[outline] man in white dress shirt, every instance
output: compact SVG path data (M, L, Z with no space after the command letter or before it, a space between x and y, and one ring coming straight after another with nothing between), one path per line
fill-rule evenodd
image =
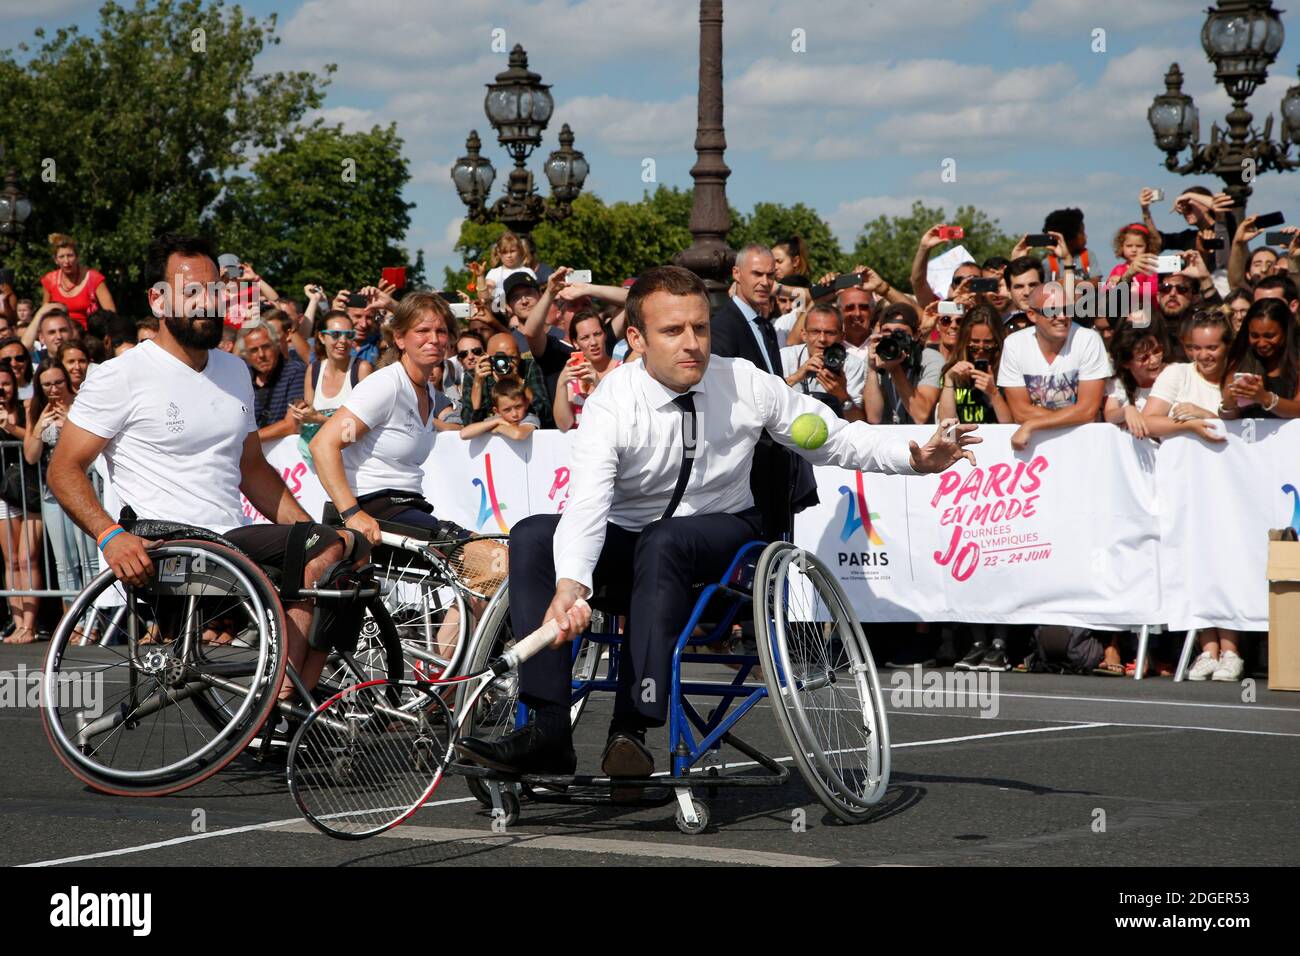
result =
M718 579L742 544L761 537L761 518L753 502L748 474L754 448L765 428L776 441L816 463L894 474L938 472L974 455L963 446L981 441L954 420L945 422L924 447L888 437L887 431L837 419L822 402L789 388L783 379L741 359L711 356L709 303L703 281L687 270L668 265L647 270L634 285L627 300L628 341L644 358L610 372L586 402L581 432L572 447L570 498L563 515L534 515L512 528L510 596L513 632L523 636L552 618L562 625L555 647L534 657L520 668L520 699L536 713L529 726L497 740L466 738L458 742L461 755L485 766L510 772L572 773L576 766L569 720L571 654L565 644L586 629L591 611L577 600L598 592L628 610L629 626L620 663L620 683L602 769L607 776L644 777L653 771L653 760L644 743L646 729L666 722L671 650L693 607L692 585ZM792 421L803 413L819 414L828 424L829 438L813 452L800 449L789 435Z

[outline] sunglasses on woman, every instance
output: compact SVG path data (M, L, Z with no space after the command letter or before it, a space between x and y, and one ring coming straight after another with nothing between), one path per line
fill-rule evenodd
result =
M463 360L470 356L479 357L483 356L486 350L482 347L474 347L470 349L457 351L456 355L459 360Z
M354 340L356 336L355 330L323 330L322 334L332 338L337 341L341 338L350 341Z
M938 319L938 325L946 327L960 324L960 318L951 316L943 316Z

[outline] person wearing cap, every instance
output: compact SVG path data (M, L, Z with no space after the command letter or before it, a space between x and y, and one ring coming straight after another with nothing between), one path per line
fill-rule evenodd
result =
M873 424L923 424L930 420L941 393L943 358L938 350L925 348L916 338L921 325L916 310L905 303L893 303L883 310L875 331L868 339L868 364L863 398L867 421ZM882 341L896 332L903 332L909 338L909 347L895 356L884 358L877 352Z
M609 324L611 339L606 350L623 336L625 321L624 307L630 286L608 286L585 283L571 283L566 281L573 270L565 265L552 272L522 325L525 343L520 347L530 352L540 369L549 394L556 395L558 379L566 364L577 350L576 344L565 339L566 332L576 315L596 308L596 300L617 305L620 309Z

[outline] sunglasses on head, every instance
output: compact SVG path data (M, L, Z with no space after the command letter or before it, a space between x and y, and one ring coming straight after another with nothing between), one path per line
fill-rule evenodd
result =
M486 353L483 347L474 347L467 350L461 350L457 351L456 355L458 359L462 360L471 355L475 357L480 357Z
M341 338L351 341L355 339L356 335L355 330L322 330L322 334L337 340Z

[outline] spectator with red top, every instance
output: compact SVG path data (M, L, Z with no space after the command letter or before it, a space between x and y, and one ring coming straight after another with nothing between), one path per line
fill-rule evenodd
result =
M71 319L85 329L88 315L100 308L116 311L115 304L102 274L81 264L76 240L69 236L57 233L48 236L57 268L41 277L43 305L55 302L64 305Z

